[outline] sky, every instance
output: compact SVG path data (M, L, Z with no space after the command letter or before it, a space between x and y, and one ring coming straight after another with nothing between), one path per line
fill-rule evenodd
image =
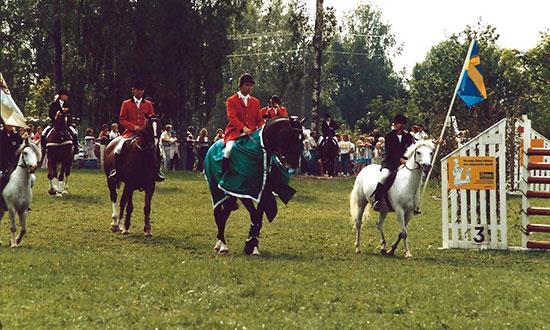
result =
M540 39L540 32L550 30L550 0L523 0L519 1L497 0L381 0L360 1L356 0L324 0L325 6L332 6L337 10L337 14L340 20L344 13L354 8L360 3L369 3L381 10L384 21L390 24L398 42L403 42L403 52L394 61L397 70L404 67L409 75L415 63L422 61L432 46L446 39L449 35L462 31L466 25L475 25L480 17L484 23L494 25L500 35L498 43L501 47L526 50L535 46ZM315 0L307 0L313 13L315 6Z

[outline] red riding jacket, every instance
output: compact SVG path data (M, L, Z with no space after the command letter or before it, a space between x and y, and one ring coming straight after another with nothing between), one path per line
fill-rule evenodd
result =
M254 97L250 97L248 100L247 106L245 106L244 101L236 94L227 99L226 104L228 124L225 130L224 142L235 140L243 133L243 128L246 127L253 131L260 127L265 123L260 113L260 101Z
M132 136L135 132L135 127L137 126L143 129L146 121L145 114L154 115L154 109L153 105L150 101L143 99L142 100L138 109L133 97L124 101L121 106L119 118L119 122L125 129L125 130L122 136L126 138Z
M278 109L274 108L265 107L261 109L261 114L262 118L267 119L277 118L282 117L288 117L289 115L287 109L284 107L279 107Z

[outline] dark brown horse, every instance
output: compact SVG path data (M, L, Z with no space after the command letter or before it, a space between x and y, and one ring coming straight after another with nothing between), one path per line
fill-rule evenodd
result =
M335 167L336 159L339 154L339 147L337 143L333 137L326 137L317 148L317 154L321 171L322 176L326 171L330 177L334 177L336 174L336 165Z
M264 127L262 133L262 138L267 155L267 159L271 159L274 154L285 161L290 167L297 168L303 147L303 141L302 122L292 118L280 118L269 121ZM247 254L259 254L259 238L262 225L263 216L266 211L267 203L274 203L272 191L268 186L264 191L259 203L256 207L251 199L244 198L240 198L242 203L248 211L250 216L250 223L249 236L245 243L244 252ZM232 211L236 209L237 197L231 196L214 208L214 214L215 220L218 230L217 237L217 241L214 249L221 254L229 252L228 251L224 234L226 223Z
M46 150L47 160L49 187L48 193L51 195L59 195L68 192L68 181L71 171L74 153L74 144L71 136L70 127L70 120L69 116L65 114L61 114L54 122L54 126L46 138ZM55 178L58 181L57 188L54 182ZM39 162L42 163L43 159Z
M124 227L121 234L129 234L129 230L131 225L131 217L133 210L133 192L136 190L145 191L144 214L144 232L145 236L152 236L150 220L151 206L151 202L155 189L156 179L159 161L159 141L160 135L159 122L159 118L146 116L146 124L143 130L139 131L136 137L126 142L122 149L121 155L116 157L116 161L120 163L116 167L120 172L117 179L109 178L111 171L115 168L115 156L114 151L121 138L120 137L114 140L106 147L104 155L104 169L107 179L107 183L110 193L110 198L113 208L111 228L112 232L120 232L120 227L119 220L125 216ZM117 190L121 183L125 183L119 206L120 213L117 213Z

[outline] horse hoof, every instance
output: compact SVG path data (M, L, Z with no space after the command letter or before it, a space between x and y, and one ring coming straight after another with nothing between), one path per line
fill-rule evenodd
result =
M15 248L19 247L19 244L15 243L11 243L11 248Z
M227 246L221 246L219 250L218 249L218 254L221 255L225 255L229 254L229 248L228 250Z
M125 229L123 230L122 231L122 235L129 235L130 233L130 231L126 229Z
M147 237L151 237L153 236L151 230L149 229L144 231L144 236Z
M356 248L355 251L356 254L361 254L362 252L360 248Z
M216 252L219 252L221 247L222 242L220 241L222 240L218 240L215 244L214 249Z
M53 189L49 189L48 192L49 195L53 195L52 196L57 194L57 190Z
M387 250L385 249L380 249L380 255L385 256L389 255L388 254Z
M405 258L408 259L412 259L413 257L413 256L408 250L405 254Z
M252 255L257 256L261 255L260 254L260 252L257 246L255 247L254 248L252 254Z
M111 231L114 233L119 233L121 231L120 226L118 226L112 225L111 227Z

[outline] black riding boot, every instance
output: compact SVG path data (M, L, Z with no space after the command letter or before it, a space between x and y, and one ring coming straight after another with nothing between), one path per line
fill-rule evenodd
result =
M161 182L165 180L166 179L162 174L160 168L158 168L157 175L155 179L156 182Z
M373 204L373 209L376 211L380 211L381 203L382 199L384 198L385 188L383 184L379 183L378 184L373 194L374 194L374 198L375 200Z
M229 158L223 157L222 160L222 175L228 172L230 167L230 162Z

